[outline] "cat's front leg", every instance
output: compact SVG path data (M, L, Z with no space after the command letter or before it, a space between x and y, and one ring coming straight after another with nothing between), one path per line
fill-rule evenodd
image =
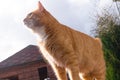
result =
M67 80L67 77L65 68L57 66L56 64L52 64L52 67L56 75L57 79L58 80Z
M70 57L72 58L70 59L69 60L67 65L67 69L69 76L70 80L80 80L79 73L80 69L79 68L79 63L76 56L74 55Z
M70 80L80 80L79 73L79 68L75 66L73 66L73 67L68 69L68 73L70 78Z

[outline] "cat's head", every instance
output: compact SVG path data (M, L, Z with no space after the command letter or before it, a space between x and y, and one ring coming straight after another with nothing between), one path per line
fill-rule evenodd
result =
M38 9L28 14L24 20L24 24L29 28L33 30L37 29L43 26L50 24L53 19L52 15L50 15L48 11L46 11L42 4L39 2L38 3Z

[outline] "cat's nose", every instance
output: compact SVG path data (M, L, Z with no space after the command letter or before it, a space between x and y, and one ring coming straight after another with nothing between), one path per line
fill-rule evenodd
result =
M25 19L22 21L25 22L27 20Z
M26 26L27 22L26 17L23 21Z

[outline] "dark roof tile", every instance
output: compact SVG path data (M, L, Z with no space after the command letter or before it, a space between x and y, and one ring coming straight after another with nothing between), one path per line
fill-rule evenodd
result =
M11 56L5 60L1 62L0 63L0 69L13 66L18 65L19 65L31 62L37 61L40 60L38 61L42 60L43 62L43 59L41 53L39 51L38 47L33 45L30 45L20 51Z

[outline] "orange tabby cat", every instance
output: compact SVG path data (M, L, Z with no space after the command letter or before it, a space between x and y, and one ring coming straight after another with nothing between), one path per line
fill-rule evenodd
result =
M72 29L60 23L46 10L45 9L39 1L38 5L38 9L34 11L27 15L27 16L24 20L25 25L27 25L32 31L38 35L39 39L39 43L38 45L43 55L47 60L52 67L56 75L58 80L67 80L66 72L66 70L69 75L70 80L81 80L79 79L86 80L105 80L105 63L102 50L102 46L100 40L97 38L92 38L85 34Z

